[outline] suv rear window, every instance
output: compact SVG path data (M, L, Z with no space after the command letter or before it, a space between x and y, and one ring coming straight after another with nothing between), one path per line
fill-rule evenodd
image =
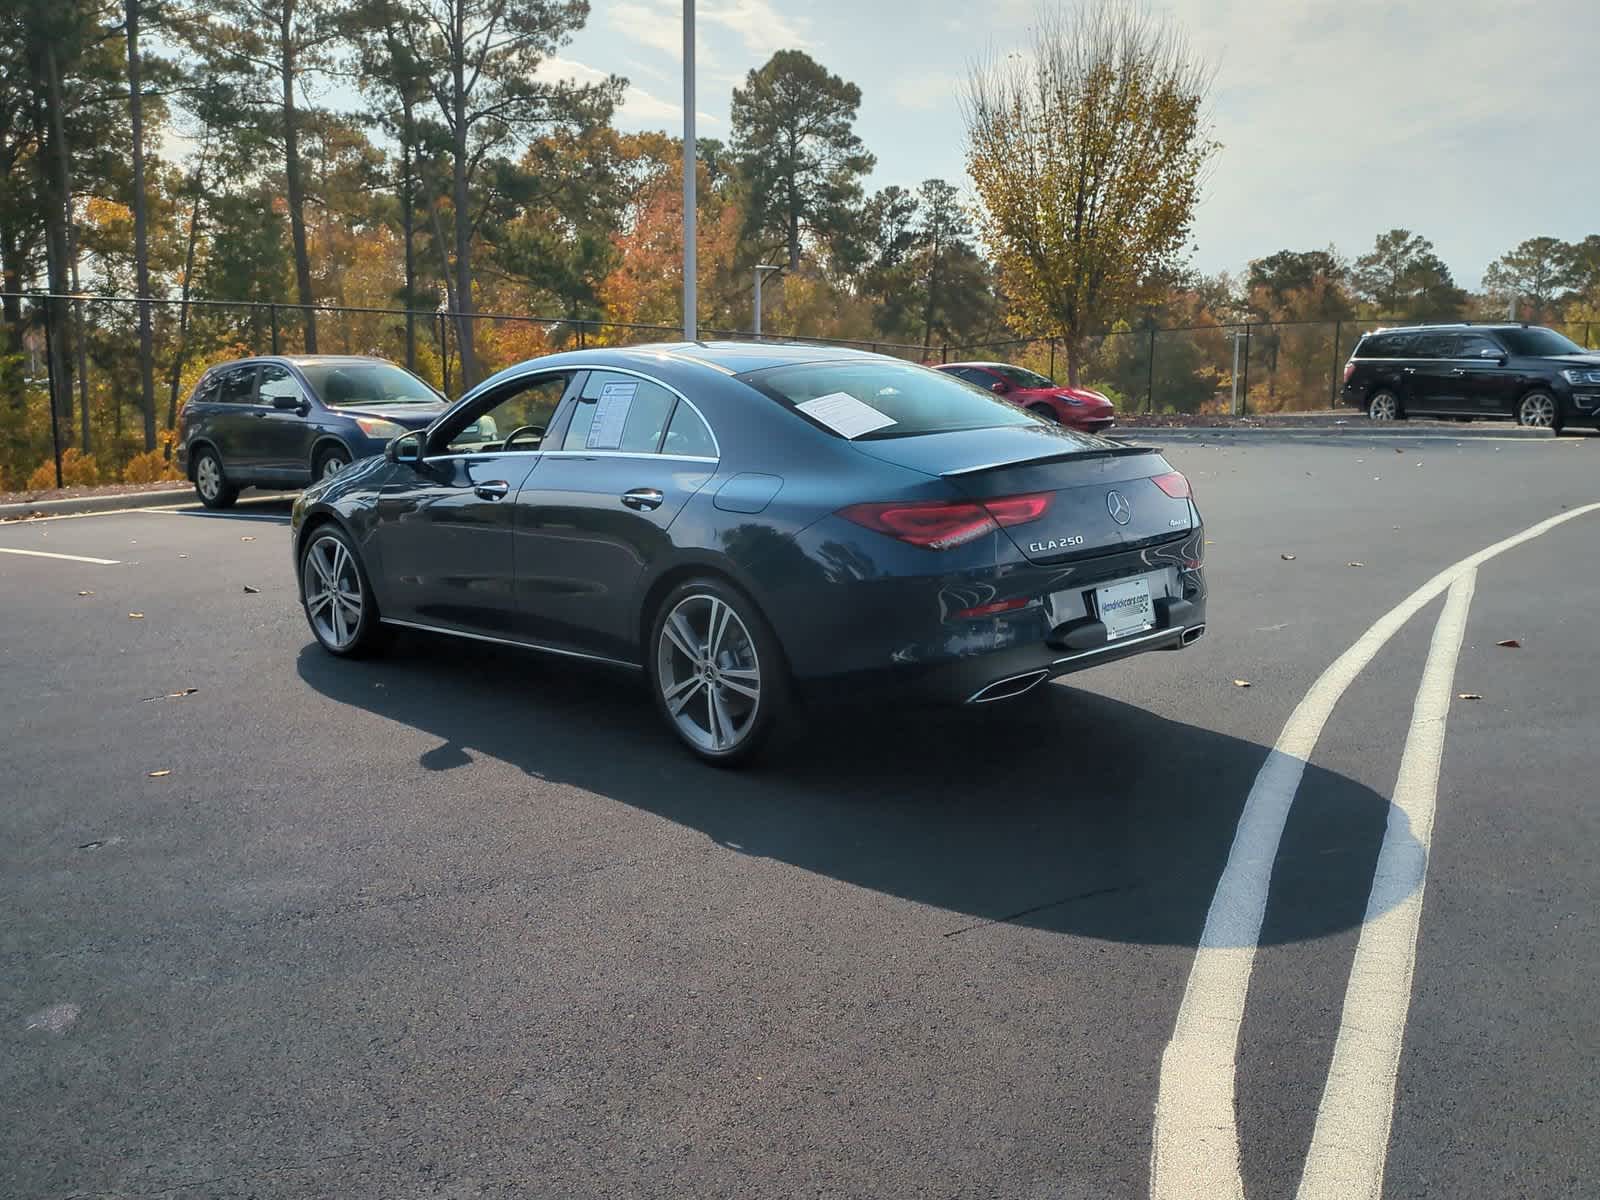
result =
M838 437L867 440L994 427L1048 424L1040 418L980 388L941 372L908 363L877 361L843 361L766 368L740 377L743 381ZM814 402L832 402L832 407L810 404ZM852 431L870 425L863 433Z
M1394 333L1368 335L1358 346L1354 356L1358 358L1399 358L1408 356L1410 338L1406 335Z

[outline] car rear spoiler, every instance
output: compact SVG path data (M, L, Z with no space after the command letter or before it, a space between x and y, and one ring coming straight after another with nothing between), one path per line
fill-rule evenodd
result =
M1079 461L1102 458L1117 458L1160 453L1155 447L1116 445L1061 452L1020 459L1010 459L941 473L942 478L954 478L982 474L994 470L1047 464L1057 462Z

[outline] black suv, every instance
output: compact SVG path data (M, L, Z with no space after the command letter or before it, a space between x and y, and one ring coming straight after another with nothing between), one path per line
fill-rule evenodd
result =
M355 460L381 453L389 440L411 430L426 428L446 406L445 398L416 376L387 360L357 356L298 356L253 358L220 364L204 374L184 409L177 461L208 508L232 506L241 487L294 488L335 473Z
M1344 369L1344 403L1364 409L1372 420L1383 421L1416 416L1515 418L1523 426L1559 429L1571 421L1595 422L1600 429L1600 353L1585 350L1551 328L1524 325L1465 325L1455 324L1377 330L1362 337Z

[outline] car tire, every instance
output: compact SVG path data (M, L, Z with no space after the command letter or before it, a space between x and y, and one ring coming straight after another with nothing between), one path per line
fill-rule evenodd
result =
M789 683L786 663L776 637L756 605L742 591L719 579L704 576L678 585L662 600L653 618L645 657L652 695L659 713L680 741L701 760L716 766L736 766L754 758L789 715Z
M208 447L196 452L194 463L194 480L197 497L206 508L214 510L230 509L238 499L239 489L228 481L219 456L215 451Z
M318 526L307 535L300 557L298 574L301 604L314 636L323 649L339 657L358 657L379 649L387 639L369 578L351 539L339 527L330 523Z
M1369 398L1366 408L1367 414L1370 420L1381 422L1406 419L1404 408L1397 394L1387 389L1380 389Z
M335 474L349 466L352 460L348 451L339 446L329 446L319 451L314 458L311 477L313 483L318 482Z
M1535 389L1523 396L1518 403L1516 417L1519 426L1527 428L1548 428L1559 434L1563 425L1559 402L1550 392Z

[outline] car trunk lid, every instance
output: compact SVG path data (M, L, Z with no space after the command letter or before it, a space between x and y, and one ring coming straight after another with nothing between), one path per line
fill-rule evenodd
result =
M1174 470L1153 448L1129 446L1107 439L1046 427L1004 427L993 429L858 441L855 448L873 457L942 478L969 498L984 501L1011 496L1049 494L1052 500L1041 517L1026 524L1005 524L1005 531L1028 560L1044 564L1130 549L1182 536L1194 528L1195 512L1188 498L1171 496L1153 481Z

